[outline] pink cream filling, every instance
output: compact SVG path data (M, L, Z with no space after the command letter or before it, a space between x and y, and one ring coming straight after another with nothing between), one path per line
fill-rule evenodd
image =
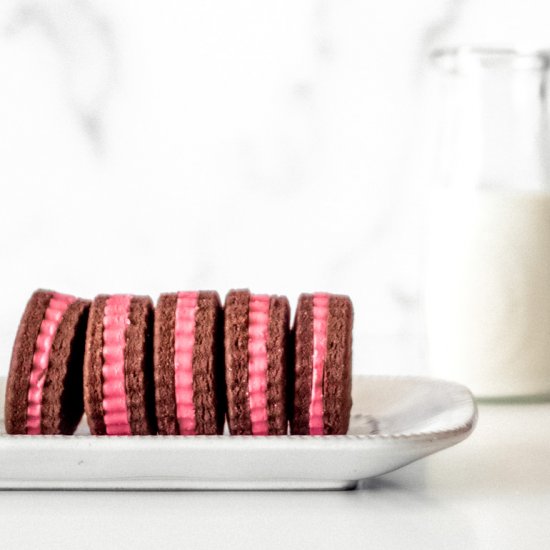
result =
M130 323L129 314L131 295L113 295L108 298L105 305L103 320L103 364L102 368L103 382L102 386L103 398L104 421L107 435L131 435L131 428L129 422L126 395L124 368L125 361L124 356L126 341L125 335L127 327Z
M192 364L195 339L195 317L198 306L199 292L178 292L177 298L175 322L175 355L174 359L175 373L175 385L176 413L180 435L195 435L196 431L195 410L193 398L193 369Z
M49 363L50 354L54 338L66 310L76 299L75 297L58 293L53 293L40 326L39 334L36 341L29 381L27 414L26 419L26 434L36 435L41 433L41 414L43 391L44 384Z
M267 398L267 371L268 365L267 350L270 297L263 295L251 295L249 303L248 350L248 379L249 401L252 431L252 435L268 435Z
M327 350L327 325L328 315L329 295L324 293L316 293L313 297L313 357L312 388L311 399L309 411L309 430L311 435L323 435L324 430L323 411L323 384L324 366Z

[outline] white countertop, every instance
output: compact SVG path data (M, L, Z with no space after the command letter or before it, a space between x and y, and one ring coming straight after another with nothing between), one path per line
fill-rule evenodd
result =
M0 531L4 548L92 548L96 550L112 547L151 548L213 548L217 547L284 548L377 548L514 549L549 548L550 539L550 404L532 405L481 405L478 428L470 438L457 446L380 478L364 482L360 490L343 492L254 493L250 492L36 492L0 492Z

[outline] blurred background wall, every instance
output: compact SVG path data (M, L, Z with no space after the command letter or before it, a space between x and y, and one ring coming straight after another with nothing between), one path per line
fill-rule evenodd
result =
M216 289L223 295L231 287L251 287L254 291L287 294L294 304L300 291L326 290L351 294L356 307L355 372L415 373L424 372L421 301L423 208L433 154L430 133L432 106L428 53L435 47L460 43L550 46L550 4L543 0L391 0L384 2L322 0L292 1L4 0L0 5L0 262L3 297L0 319L0 374L7 373L13 339L25 303L34 288L43 287L90 297L101 292L157 293L191 288Z

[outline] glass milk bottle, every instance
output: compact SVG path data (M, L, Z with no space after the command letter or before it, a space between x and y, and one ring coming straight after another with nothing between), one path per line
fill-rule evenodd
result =
M550 396L550 195L548 163L550 159L547 112L547 75L550 57L544 52L526 52L504 49L459 48L436 51L433 56L441 87L442 108L439 120L437 177L430 198L425 301L428 354L432 375L467 384L476 396L487 398L529 398Z

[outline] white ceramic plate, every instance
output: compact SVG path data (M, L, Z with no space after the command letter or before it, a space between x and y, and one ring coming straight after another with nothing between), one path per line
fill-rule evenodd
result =
M0 488L19 489L41 488L58 489L324 489L353 488L359 480L383 474L457 443L466 438L473 429L477 414L473 397L466 388L452 383L424 378L405 377L361 376L353 379L354 402L349 433L343 436L203 436L195 437L163 436L91 437L83 421L75 436L6 436L2 417L0 440ZM3 382L0 388L3 400L4 388Z

